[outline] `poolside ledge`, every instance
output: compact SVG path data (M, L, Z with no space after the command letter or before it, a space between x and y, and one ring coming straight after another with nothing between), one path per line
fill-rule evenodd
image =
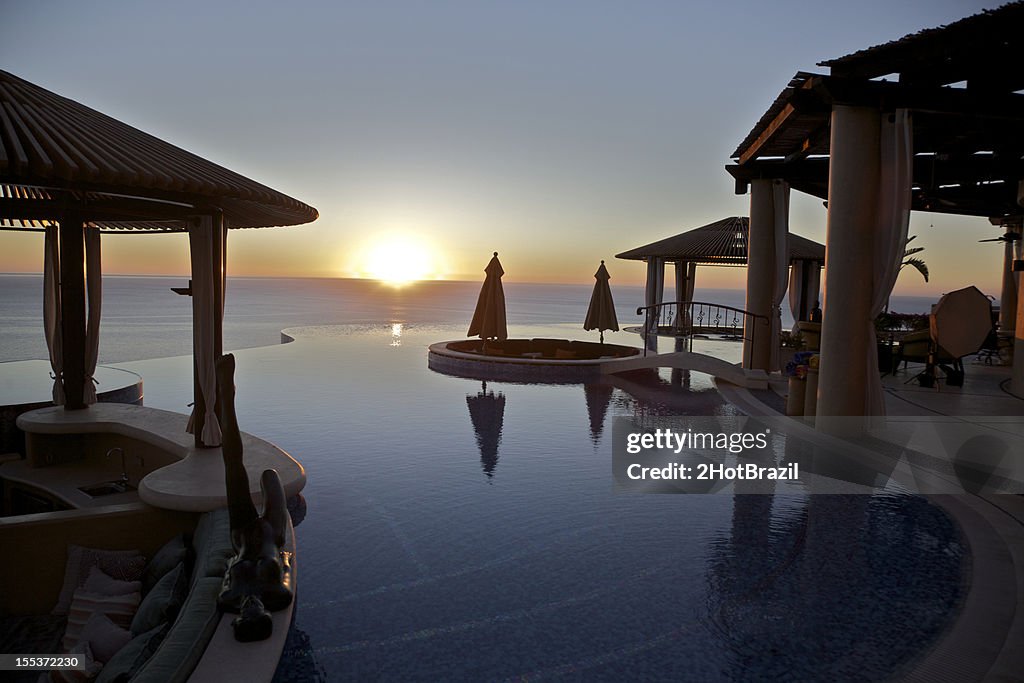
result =
M141 501L156 507L174 510L202 512L227 506L223 462L220 447L196 449L192 435L184 431L189 418L182 414L127 404L98 403L81 410L70 411L54 406L27 412L18 417L17 426L30 435L64 435L107 434L118 435L143 442L176 460L147 474L139 483L138 494ZM262 498L260 476L265 469L272 468L278 472L287 496L294 496L305 486L306 476L303 467L282 449L262 439L243 433L242 439L251 496L258 504ZM48 467L34 468L45 482Z

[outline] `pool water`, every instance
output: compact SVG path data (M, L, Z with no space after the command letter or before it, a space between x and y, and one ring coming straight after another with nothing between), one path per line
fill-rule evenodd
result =
M297 329L292 344L238 352L237 402L241 429L278 443L307 468L306 514L298 529L298 606L289 649L279 671L279 680L538 680L542 679L791 680L880 679L906 672L948 626L964 593L966 550L954 523L921 498L906 496L806 496L797 485L781 486L764 495L633 495L613 493L611 470L611 420L617 416L733 413L706 376L667 371L641 380L643 399L612 385L531 385L467 380L428 371L426 349L433 342L463 336L463 326L346 325ZM147 406L183 411L191 393L190 357L123 363L144 376ZM516 337L580 337L573 326L549 325L510 328ZM714 342L718 353L740 353L736 344Z

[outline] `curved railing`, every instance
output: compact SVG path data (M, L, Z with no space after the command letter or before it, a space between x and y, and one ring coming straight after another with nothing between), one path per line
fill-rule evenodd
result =
M672 334L687 340L687 350L692 352L692 343L695 334L715 334L736 338L752 344L756 336L759 318L767 326L768 321L767 317L729 306L707 302L687 301L685 302L664 302L651 306L637 307L637 315L644 315L643 334Z

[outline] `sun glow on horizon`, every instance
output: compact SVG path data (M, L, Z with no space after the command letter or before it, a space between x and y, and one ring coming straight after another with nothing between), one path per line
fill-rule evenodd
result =
M406 235L389 235L378 237L366 245L357 256L357 261L352 271L359 277L374 279L395 286L405 285L415 281L437 279L443 279L438 257L435 250L420 237Z

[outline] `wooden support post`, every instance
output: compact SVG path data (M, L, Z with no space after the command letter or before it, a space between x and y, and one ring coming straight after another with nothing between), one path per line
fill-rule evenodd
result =
M84 224L81 217L70 212L65 214L59 225L60 277L61 323L63 378L65 398L65 410L85 409L84 396L85 372L86 289L85 279Z

